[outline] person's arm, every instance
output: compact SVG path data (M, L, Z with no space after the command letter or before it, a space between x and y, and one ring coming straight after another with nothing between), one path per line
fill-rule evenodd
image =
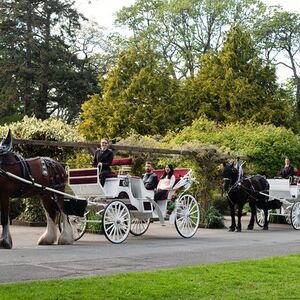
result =
M169 189L172 189L175 183L176 177L175 179L175 175L172 175L170 180L170 184Z
M157 175L155 174L151 174L148 179L146 183L145 181L145 188L151 190L156 188L157 186L157 180L158 182Z
M97 160L97 156L98 150L96 150L94 156L92 164L93 167L97 167L98 161Z

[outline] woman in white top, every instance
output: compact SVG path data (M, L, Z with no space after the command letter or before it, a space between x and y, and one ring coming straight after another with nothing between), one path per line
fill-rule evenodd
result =
M175 183L175 176L173 175L174 171L173 167L171 164L167 164L165 167L164 172L158 183L157 188L154 194L154 201L156 201L164 199L167 195L168 191L172 189Z

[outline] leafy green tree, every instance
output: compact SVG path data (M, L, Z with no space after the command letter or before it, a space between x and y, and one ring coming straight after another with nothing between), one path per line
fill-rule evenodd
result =
M299 118L300 115L300 50L299 46L300 40L300 14L298 13L287 12L280 10L274 10L276 11L262 21L260 25L255 31L255 35L262 45L268 59L274 61L275 64L284 66L291 71L293 82L295 89L295 107Z
M246 26L250 30L256 26L256 22L260 22L266 11L266 7L261 1L253 0L187 0L148 0L150 1L137 0L134 4L128 7L124 7L117 15L116 23L127 26L133 33L133 42L138 43L140 39L144 39L162 54L162 58L173 66L173 76L180 78L187 78L195 75L199 67L199 57L211 50L218 50L222 44L223 37L232 23L240 22Z
M103 91L103 96L96 94L90 97L89 100L82 105L82 121L79 125L80 131L89 139L97 139L102 136L116 137L121 136L126 136L132 129L141 135L150 134L164 134L167 130L176 128L180 126L180 117L182 105L180 95L180 84L178 80L172 78L168 66L160 65L159 54L151 50L145 44L141 44L140 48L131 48L121 53L118 60L117 65L108 72L107 76L101 78L100 84Z
M274 67L263 62L259 57L249 33L243 30L241 26L235 25L230 31L222 49L216 53L209 53L203 56L201 62L201 69L195 78L188 79L185 84L186 93L190 107L195 107L195 110L188 111L188 117L192 120L202 115L206 115L209 118L218 122L226 122L245 121L250 120L261 123L268 122L278 125L291 125L292 109L290 104L285 99L285 95L276 83L276 75Z

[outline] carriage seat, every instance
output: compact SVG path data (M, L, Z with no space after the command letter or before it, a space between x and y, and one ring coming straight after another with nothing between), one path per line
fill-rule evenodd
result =
M175 181L174 186L179 182L181 178L187 174L190 170L189 168L177 168L179 169L174 169L174 171ZM174 194L177 190L173 190L175 189L171 190L160 200L170 200ZM163 175L164 171L164 169L159 169L157 170L153 170L154 173L157 174L158 178L159 178Z
M87 168L83 169L73 169L75 170L70 169L69 172L69 183L72 184L92 184L97 183L97 168ZM114 160L113 158L112 166L115 166L128 165L132 164L132 158L115 158ZM115 178L119 175L113 172L106 175L107 178Z
M290 199L293 197L291 191L290 179L267 179L270 187L269 190L269 195L273 197L285 199Z
M111 166L128 166L132 165L133 159L130 157L126 158L114 158L112 162ZM131 169L130 167L128 168L123 167L119 169L118 174L123 174L127 173L131 171ZM113 172L114 173L111 173L107 174L107 178L117 177L117 174Z
M102 187L99 180L99 172L98 168L86 168L82 169L70 169L68 172L68 183L70 187L76 195L81 196L97 196L106 194L105 187ZM114 166L132 164L132 158L118 158L114 159L112 165ZM110 173L105 177L110 178L115 178L119 176L114 173Z

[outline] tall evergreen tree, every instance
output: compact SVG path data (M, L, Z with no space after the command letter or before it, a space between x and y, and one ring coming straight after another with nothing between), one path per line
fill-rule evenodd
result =
M80 21L83 17L73 8L73 1L67 0L63 1L59 0L1 0L0 25L0 101L6 105L0 105L0 116L8 113L5 107L14 108L22 114L29 115L35 114L39 118L46 119L51 113L68 110L70 120L78 113L81 103L86 97L87 93L95 91L96 83L96 72L88 65L86 61L79 58L73 53L71 48L76 38L76 32L80 27Z
M86 102L82 105L82 122L80 125L81 132L89 139L95 139L104 135L111 137L123 137L129 134L131 130L143 135L152 134L164 134L167 130L177 128L182 126L180 118L182 107L180 92L181 87L180 82L172 77L168 66L160 64L159 54L148 48L146 44L142 44L138 50L134 47L122 52L118 58L117 65L108 72L107 76L103 77L100 82L103 91L103 95L95 94Z
M236 24L230 31L222 49L216 53L211 53L204 56L201 61L201 68L195 79L189 79L186 83L186 90L190 105L197 108L195 111L189 111L189 118L194 119L201 115L205 115L211 119L220 122L230 122L251 120L259 123L270 122L276 125L291 125L292 109L290 103L284 100L285 95L276 82L276 75L275 68L265 63L259 58L249 34Z

